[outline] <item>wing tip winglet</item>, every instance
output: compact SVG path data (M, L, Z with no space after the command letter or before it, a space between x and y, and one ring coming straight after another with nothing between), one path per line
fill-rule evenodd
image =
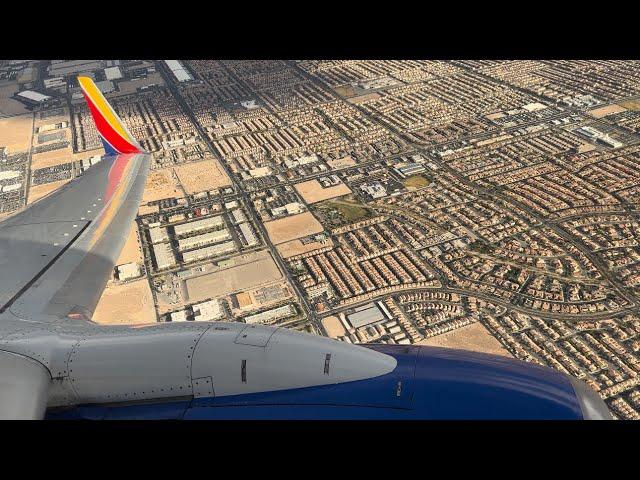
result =
M140 153L146 153L137 141L128 130L92 79L86 76L78 76L78 81L106 152L109 155Z

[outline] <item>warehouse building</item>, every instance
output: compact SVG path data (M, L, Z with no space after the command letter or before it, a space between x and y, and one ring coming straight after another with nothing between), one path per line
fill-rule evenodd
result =
M123 264L116 267L117 278L121 281L125 281L131 279L136 278L142 275L141 269L139 264L135 262L131 262L129 263Z
M203 248L182 253L183 261L187 263L211 257L232 251L236 250L235 244L232 240L227 242L221 243Z
M181 239L178 242L178 247L180 251L205 245L215 243L217 243L230 238L230 232L226 229L219 230Z
M242 223L239 227L243 239L247 246L254 246L259 243L257 238L253 230L253 229L249 223Z
M362 307L361 307L354 313L347 316L349 322L353 328L358 328L387 319L381 311L375 304L368 304Z
M224 222L222 216L215 216L213 217L208 217L198 220L190 222L177 225L174 227L174 231L177 237L178 236L186 235L193 232L215 228L218 228L224 225Z
M160 269L170 268L172 266L176 264L175 254L172 249L170 244L166 243L152 245L152 246L157 268Z
M150 238L152 243L159 243L164 241L169 240L169 238L166 227L160 227L156 226L149 229Z
M221 306L219 300L214 300L216 299L193 305L192 307L194 314L194 320L199 321L212 321L220 319L224 316L224 311Z
M166 65L167 65L175 77L179 82L184 82L193 80L193 77L191 75L178 60L165 60Z
M246 324L250 324L263 323L268 321L272 321L292 316L296 314L295 306L289 304L284 306L269 310L256 314L247 316L244 320Z

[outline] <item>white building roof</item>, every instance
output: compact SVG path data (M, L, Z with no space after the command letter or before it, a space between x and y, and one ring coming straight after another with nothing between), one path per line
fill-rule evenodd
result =
M193 78L189 73L178 60L165 60L166 65L170 68L173 74L179 82L189 81L193 79Z
M35 91L30 90L26 90L21 92L20 91L17 95L37 102L41 102L51 98L51 97Z
M122 73L119 67L117 66L112 66L114 67L109 67L104 69L104 72L107 80L111 80L120 79L123 77Z

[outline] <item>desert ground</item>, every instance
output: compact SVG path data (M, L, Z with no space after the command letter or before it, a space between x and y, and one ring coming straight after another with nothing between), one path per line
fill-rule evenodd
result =
M93 319L96 323L116 325L153 323L156 322L156 318L151 291L147 280L143 278L135 281L120 285L111 285L106 288L94 312Z
M341 196L346 195L351 193L351 191L347 185L342 183L338 185L327 188L323 188L321 184L316 179L296 184L295 187L298 192L306 202L311 204Z
M157 200L174 197L183 197L183 192L179 190L176 181L173 177L173 168L166 168L164 169L152 170L149 173L144 191L142 200L142 204Z
M380 94L376 92L372 92L347 99L349 100L347 101L353 104L358 104L366 101L373 100L374 100L380 97Z
M418 345L423 345L462 349L499 355L508 356L512 355L502 346L498 340L491 336L482 324L476 322L449 332L417 342Z
M7 147L8 153L11 154L19 152L24 152L28 151L32 138L32 130L34 118L32 113L5 118L0 118L0 145Z
M142 263L143 259L137 226L134 220L130 228L129 234L118 259L115 265L120 265L132 262Z
M324 327L326 331L328 336L332 338L336 338L345 334L346 333L343 326L338 317L334 316L329 316L321 320L321 322Z
M341 158L333 160L328 160L327 163L329 167L335 170L349 167L354 166L357 164L352 158L351 156L346 156Z
M228 177L216 159L210 159L199 162L191 163L175 167L174 168L179 180L187 194L193 194L199 192L211 190L230 185L231 183Z
M28 195L27 204L30 204L38 200L48 194L56 190L61 187L65 184L71 180L61 180L59 181L53 182L46 184L34 186L30 186Z
M254 288L260 285L264 285L281 279L282 275L271 255L267 250L264 250L239 257L235 257L235 266L185 280L185 288L189 302L195 302L225 295Z
M627 110L625 107L615 104L602 107L589 111L589 114L596 118L601 118L617 113L623 112Z
M331 238L324 242L319 242L315 241L304 244L298 239L280 244L276 247L278 251L283 258L287 258L309 252L318 249L334 245Z
M310 235L323 231L323 228L319 221L309 212L295 215L263 223L271 240L275 244L279 244Z

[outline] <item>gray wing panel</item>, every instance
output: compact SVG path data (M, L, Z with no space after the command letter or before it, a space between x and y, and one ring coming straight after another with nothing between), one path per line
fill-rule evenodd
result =
M104 158L79 177L52 194L35 203L19 214L0 224L0 312L8 309L17 316L27 319L40 313L63 317L76 312L90 318L125 241L132 221L136 214L148 172L149 154L134 154Z

